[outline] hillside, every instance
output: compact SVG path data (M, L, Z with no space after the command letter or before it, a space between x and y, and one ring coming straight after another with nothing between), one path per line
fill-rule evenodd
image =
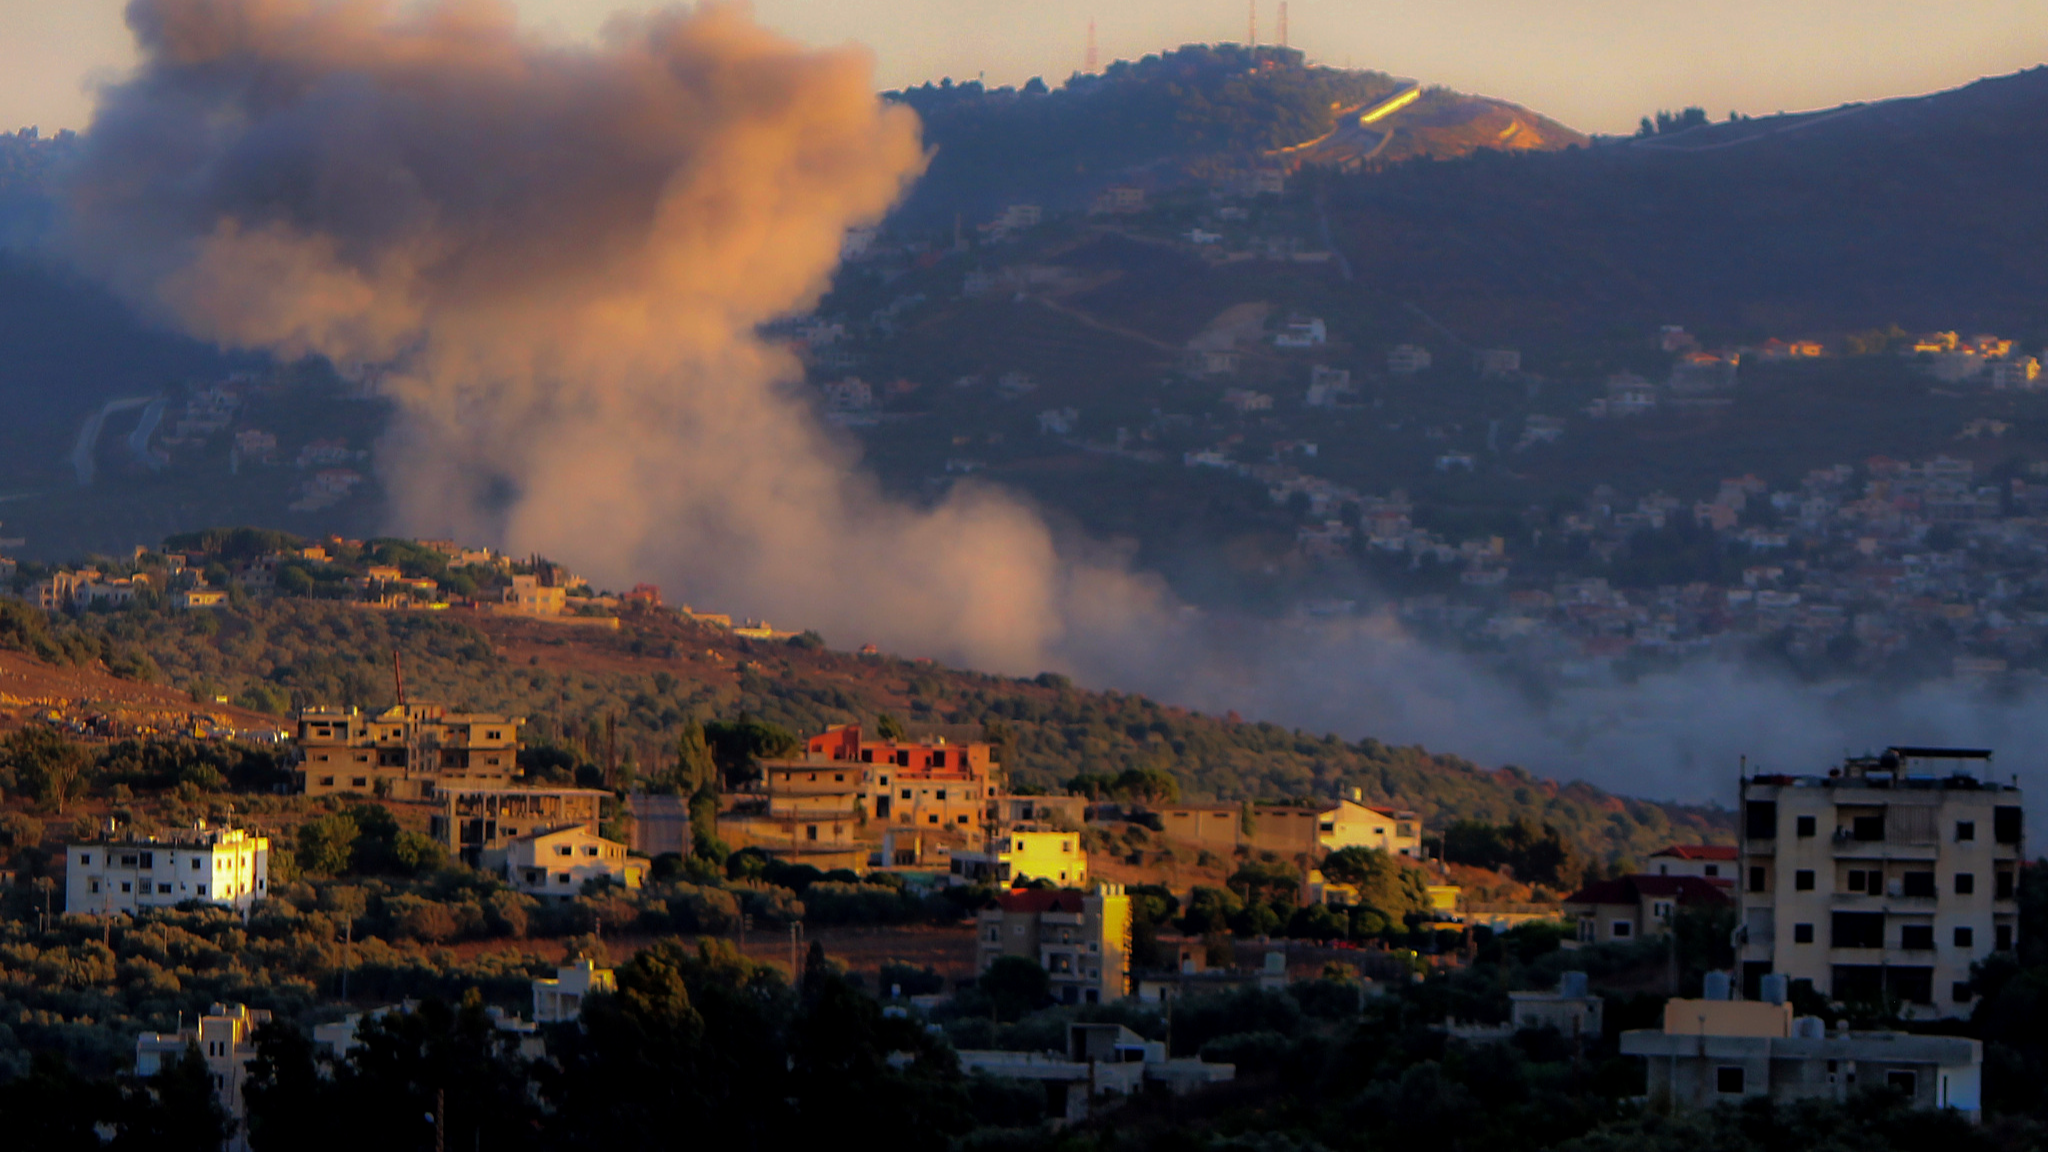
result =
M848 654L801 642L752 641L668 611L630 614L616 632L453 609L445 612L378 612L318 601L282 599L212 614L133 610L85 616L77 625L98 649L147 655L167 685L268 710L327 703L380 708L392 703L391 653L402 653L410 697L525 715L530 746L557 749L575 762L603 762L608 722L619 762L646 774L666 769L684 723L751 716L804 734L890 712L912 725L978 726L999 743L1015 785L1056 790L1076 774L1116 775L1132 768L1164 769L1190 797L1279 799L1361 789L1368 798L1418 810L1432 830L1458 819L1547 822L1596 859L1639 859L1667 843L1724 839L1730 830L1725 813L1629 800L1583 784L1557 784L1512 767L1492 770L1416 747L1395 747L1192 713L1133 695L1079 690L1055 675L1022 681L878 655Z
M1035 80L1021 89L985 89L981 84L929 84L887 95L919 112L934 156L930 170L898 213L901 220L944 224L957 212L977 220L1013 202L1036 202L1051 210L1083 207L1108 183L1128 181L1160 189L1267 162L1273 156L1294 164L1305 158L1298 146L1321 139L1411 84L1382 73L1311 66L1298 50L1220 44L1190 45L1135 61L1117 61L1098 75L1077 75L1055 90ZM1365 134L1373 142L1355 155L1324 149L1313 162L1343 163L1373 151L1386 160L1459 157L1480 148L1558 148L1586 140L1576 132L1503 102L1432 88L1419 101L1375 123Z

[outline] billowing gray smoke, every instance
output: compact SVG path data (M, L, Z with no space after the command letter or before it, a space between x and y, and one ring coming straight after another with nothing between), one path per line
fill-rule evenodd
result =
M144 59L136 77L104 92L69 200L72 255L138 304L186 331L228 346L321 356L380 379L401 415L378 456L402 530L467 537L565 557L607 584L655 576L703 601L979 666L1034 670L1072 658L1073 641L1096 635L1090 614L1150 611L1150 587L1109 567L1063 560L1036 514L991 489L965 486L930 511L888 502L788 388L801 373L786 352L755 337L760 323L808 305L825 287L847 227L879 218L924 164L915 116L877 101L863 53L807 51L758 27L741 8L717 4L614 21L598 48L550 44L522 32L504 2L448 0L402 11L381 0L133 0L127 11Z
M1543 709L1461 659L1374 622L1309 629L1190 627L1153 582L1054 538L1036 514L995 490L965 485L932 510L889 502L792 392L798 365L754 334L761 322L806 306L825 286L847 227L882 215L924 163L914 117L876 101L862 54L801 50L720 4L617 21L597 48L551 44L521 32L504 2L448 0L402 11L380 0L133 0L127 12L143 51L138 74L105 92L68 202L70 255L146 310L189 333L233 347L317 355L382 382L400 415L379 456L401 528L556 554L613 586L653 577L701 603L822 629L832 638L1015 672L1064 667L1091 681L1343 733L1411 741L1657 796L1728 799L1738 753L1808 770L1844 750L1897 740L2039 740L2028 709L1987 710L1933 693L1881 708L1758 680L1729 666L1578 693Z

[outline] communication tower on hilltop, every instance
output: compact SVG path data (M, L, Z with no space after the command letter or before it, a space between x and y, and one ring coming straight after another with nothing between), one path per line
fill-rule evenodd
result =
M1098 55L1096 21L1091 17L1088 23L1084 70L1085 74L1095 74L1098 70Z
M1288 8L1287 0L1281 0L1278 11L1278 45L1285 50L1289 45Z
M1254 48L1258 45L1257 17L1257 0L1249 0L1248 6L1249 12L1247 46Z

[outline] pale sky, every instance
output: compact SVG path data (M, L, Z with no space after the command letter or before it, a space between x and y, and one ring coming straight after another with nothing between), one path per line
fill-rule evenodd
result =
M1587 132L1626 132L1646 112L1698 103L1717 119L1732 110L1758 114L1923 93L2039 64L2048 58L2048 0L1290 0L1290 43L1321 63L1375 69L1518 102ZM1082 66L1089 17L1096 18L1101 59L1132 58L1187 42L1243 41L1247 33L1248 0L755 0L762 20L809 43L866 43L878 57L878 87L891 88L946 76L1014 84L1039 74L1054 84ZM83 128L89 121L92 84L117 76L133 61L119 0L0 0L0 127ZM589 36L613 11L657 6L629 0L513 0L529 22L570 37ZM1276 38L1279 0L1258 0L1260 40Z

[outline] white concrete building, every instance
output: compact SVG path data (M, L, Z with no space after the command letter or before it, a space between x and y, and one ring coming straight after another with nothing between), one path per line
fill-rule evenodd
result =
M1828 1032L1819 1017L1794 1017L1789 1004L1770 1002L1674 999L1666 1002L1663 1029L1623 1032L1620 1051L1645 1059L1648 1092L1653 1104L1674 1108L1703 1107L1760 1096L1779 1101L1815 1098L1840 1101L1868 1088L1890 1088L1921 1109L1954 1109L1973 1121L1981 1119L1981 1041L1959 1037L1885 1032Z
M567 899L579 895L585 882L604 878L625 888L640 888L647 870L647 861L627 856L627 845L602 838L581 824L528 834L512 841L506 851L505 878L516 890L529 895Z
M1057 1122L1070 1123L1085 1120L1101 1099L1133 1097L1150 1081L1177 1095L1234 1079L1235 1066L1192 1058L1169 1059L1164 1043L1148 1040L1117 1023L1069 1023L1066 1051L963 1050L958 1053L962 1071L1007 1079L1035 1081L1046 1085L1051 1112Z
M2015 947L2018 924L2016 886L2023 855L2023 812L2019 787L1992 779L1988 751L1895 746L1879 756L1851 759L1825 776L1753 775L1743 779L1737 944L1744 995L1756 999L1763 976L1775 973L1840 1002L1897 998L1910 1018L1962 1017L1971 1013L1971 964Z
M553 978L542 977L532 980L533 1018L536 1024L564 1023L578 1019L584 998L594 992L613 993L617 988L614 969L597 968L594 962L586 958L571 965L560 967Z
M66 911L75 915L132 915L140 909L173 907L189 901L228 907L244 912L267 895L268 839L234 828L197 828L142 837L120 835L66 846Z

